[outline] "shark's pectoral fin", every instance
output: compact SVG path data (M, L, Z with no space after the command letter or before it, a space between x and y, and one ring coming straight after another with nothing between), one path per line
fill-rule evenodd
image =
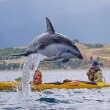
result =
M60 62L65 63L69 61L69 59L64 59Z
M45 61L53 61L60 58L61 57L55 56L51 56L53 57L49 57L45 59L43 60Z

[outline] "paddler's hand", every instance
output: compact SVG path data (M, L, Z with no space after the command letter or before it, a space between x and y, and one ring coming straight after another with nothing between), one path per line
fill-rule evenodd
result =
M96 84L96 83L92 81L91 84Z

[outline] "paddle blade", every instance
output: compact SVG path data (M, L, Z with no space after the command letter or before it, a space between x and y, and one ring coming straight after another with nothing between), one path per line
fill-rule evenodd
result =
M97 82L97 85L102 86L103 86L107 83L103 82Z

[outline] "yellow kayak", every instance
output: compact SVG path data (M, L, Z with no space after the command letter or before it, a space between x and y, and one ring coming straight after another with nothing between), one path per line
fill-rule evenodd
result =
M100 82L97 84L88 84L85 82L79 82L76 84L73 83L73 82L70 82L66 83L46 83L38 85L36 85L32 83L30 85L32 91L39 90L54 89L54 88L59 89L69 89L84 88L99 88L110 87L110 83ZM16 92L17 89L21 89L21 82L17 81L14 81L10 82L0 82L0 91L7 90L15 90Z

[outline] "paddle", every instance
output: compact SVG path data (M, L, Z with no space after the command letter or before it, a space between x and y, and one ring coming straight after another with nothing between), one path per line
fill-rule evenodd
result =
M97 85L96 84L99 86L103 86L107 83L103 82L98 82L97 83L93 83L93 84ZM80 82L88 84L92 84L91 82L85 81L78 81Z
M79 82L89 84L91 84L91 82L85 81L77 81Z
M57 81L57 82L45 83L43 84L53 84L57 85L64 84L64 83Z
M91 82L85 81L77 81L79 82L87 84L97 85L99 86L103 86L107 83L103 82L100 82L92 84ZM63 84L65 84L58 81L57 82L47 83L43 83L46 84L53 84L58 85ZM71 82L70 81L70 83L71 83Z
M97 82L96 84L99 86L103 86L107 83L103 82Z
M71 83L72 85L72 81L67 82L63 83L58 81L57 82L45 83L43 84L55 84L56 85L65 84L69 83L67 84ZM91 82L85 81L77 81L80 82L87 84L91 84ZM73 81L74 81L74 80L73 79Z

